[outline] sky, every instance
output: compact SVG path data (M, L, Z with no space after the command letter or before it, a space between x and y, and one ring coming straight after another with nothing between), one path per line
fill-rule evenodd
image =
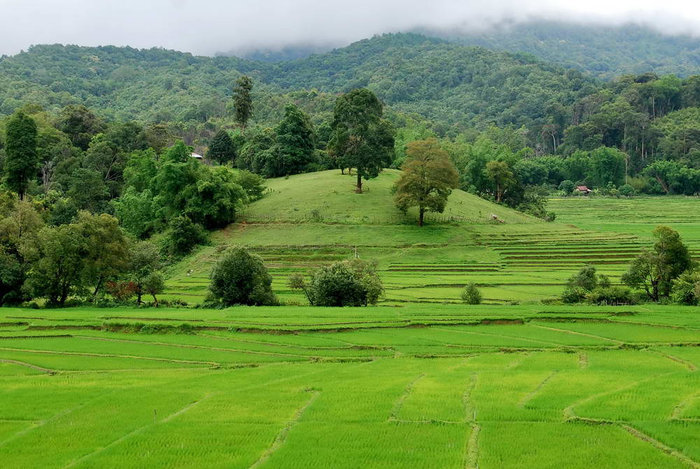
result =
M609 24L635 23L649 26L667 34L691 34L700 36L700 1L692 0L376 0L168 0L0 0L0 54L15 54L33 44L124 45L141 48L161 47L205 55L230 52L244 52L256 49L274 49L297 45L340 46L381 33L407 31L418 28L480 31L504 22L521 22L538 19Z

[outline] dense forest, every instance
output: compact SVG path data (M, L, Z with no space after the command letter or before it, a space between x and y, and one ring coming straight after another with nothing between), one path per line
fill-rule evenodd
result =
M695 75L700 65L700 39L686 35L665 34L640 25L628 24L621 26L613 26L547 21L536 21L523 23L502 25L484 32L458 33L433 33L456 43L504 51L529 53L543 60L584 71L600 78L611 79L624 74L641 74L651 71L658 74L675 74L681 76Z

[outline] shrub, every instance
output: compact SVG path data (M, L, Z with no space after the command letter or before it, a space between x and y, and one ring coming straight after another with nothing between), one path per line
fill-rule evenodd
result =
M599 287L595 289L587 295L587 299L590 303L598 305L630 305L635 303L630 289L624 287L612 286L608 287Z
M170 223L170 229L166 243L170 253L176 255L185 255L191 252L196 245L206 242L206 232L202 226L193 222L187 216L180 216L172 219Z
M571 180L563 180L559 185L558 189L565 195L570 195L574 190L576 186L575 185Z
M634 196L636 191L635 191L634 187L629 184L625 184L621 186L620 186L618 190L620 195L625 197L629 197Z
M570 286L563 292L562 297L562 302L570 304L579 303L585 300L589 292L585 289L581 287L577 286Z
M308 284L301 275L297 274L290 277L289 284L291 288L303 290L310 304L316 306L365 306L376 303L383 292L383 286L377 273L375 264L355 259L351 261L344 261L320 268L313 273L311 280Z
M210 300L224 306L229 306L238 304L245 305L277 305L278 301L271 289L272 279L260 257L250 253L242 247L233 247L226 251L222 258L218 261L211 272L210 295Z
M676 279L673 282L673 301L677 303L688 305L696 305L700 304L700 270L687 270Z
M461 298L464 303L472 305L477 305L481 303L482 299L481 293L477 287L475 283L471 282L472 283L467 284L461 294Z

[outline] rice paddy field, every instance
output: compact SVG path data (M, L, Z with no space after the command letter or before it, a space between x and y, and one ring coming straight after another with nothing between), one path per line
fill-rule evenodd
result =
M430 217L427 227L415 227L415 213L402 214L392 207L390 188L397 174L389 170L367 184L369 193L352 194L352 179L330 171L270 181L268 196L248 208L241 221L213 235L211 242L169 269L166 299L182 299L194 307L205 299L210 267L228 246L242 244L262 256L274 277L273 286L285 307L183 308L69 308L60 310L0 308L0 467L15 468L203 468L700 468L700 308L658 304L622 307L568 306L552 303L571 274L590 262L617 282L630 259L651 242L651 230L660 223L677 228L697 258L700 251L700 215L697 198L555 199L549 203L559 218L548 224L455 190L445 214ZM353 256L375 260L387 291L378 306L362 308L314 308L286 286L289 275ZM460 290L469 281L477 282L485 297L485 304L470 307L459 303Z
M405 305L342 309L301 307L205 309L128 309L0 310L0 462L3 467L81 468L96 467L287 467L560 468L620 467L677 468L700 467L700 316L695 309L663 306L626 308L538 306Z

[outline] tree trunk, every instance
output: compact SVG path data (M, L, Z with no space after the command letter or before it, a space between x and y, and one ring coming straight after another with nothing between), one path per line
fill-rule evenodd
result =
M419 209L419 220L418 224L421 228L423 226L424 222L424 216L425 208L422 206L420 206Z
M157 307L158 307L158 301L156 295L157 294L152 294L154 301L154 306Z
M358 193L362 193L362 182L360 174L358 170L357 175L356 189L355 192Z

